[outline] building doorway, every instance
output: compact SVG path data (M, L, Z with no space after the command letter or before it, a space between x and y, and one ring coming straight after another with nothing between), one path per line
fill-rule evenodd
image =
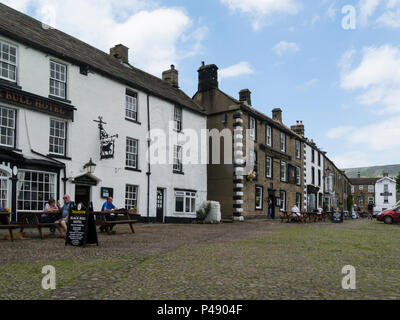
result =
M268 207L267 216L273 219L275 219L275 203L276 199L274 193L276 192L272 191L274 192L269 192L268 201Z
M164 214L165 194L164 189L157 188L157 212L156 221L160 223L164 223Z
M76 185L75 190L75 203L77 206L80 202L81 203L84 205L85 208L90 203L91 199L91 187L89 186Z

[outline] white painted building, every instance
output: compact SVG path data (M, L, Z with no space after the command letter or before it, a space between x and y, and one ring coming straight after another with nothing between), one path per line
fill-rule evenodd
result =
M304 151L305 155L304 166L304 175L305 179L304 188L304 209L308 211L313 211L317 209L319 205L323 206L324 184L324 156L323 152L319 150L316 146L313 141L308 141L305 145Z
M200 138L201 129L206 129L206 117L202 109L178 88L178 73L173 67L164 73L162 80L133 67L128 63L128 48L121 45L114 47L109 55L59 31L45 27L39 22L0 3L0 206L10 208L12 212L25 211L41 211L48 198L62 199L64 193L70 194L72 199L78 202L93 201L95 211L100 209L108 194L113 195L115 205L119 208L137 208L141 217L162 222L189 220L196 217L196 212L202 203L207 200L207 164L182 164L182 157L187 151L183 142L168 146L168 150L176 156L164 165L147 163L148 145L155 142L147 139L150 130L160 129L167 133L171 122L182 142L189 132L195 132ZM110 136L100 137L98 118L102 117L104 133ZM199 157L206 152L206 146L199 144ZM96 164L94 173L86 165L91 161ZM109 137L118 134L115 138Z
M374 212L380 212L389 208L396 204L397 199L396 198L396 182L392 177L385 176L378 180L375 185L375 205Z

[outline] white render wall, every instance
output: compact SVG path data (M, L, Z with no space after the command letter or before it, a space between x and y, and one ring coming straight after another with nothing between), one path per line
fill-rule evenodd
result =
M387 177L384 177L376 182L375 187L375 206L374 211L379 212L380 212L384 209L387 209L391 207L396 204L396 184L395 180L392 179ZM382 194L380 193L384 193L384 186L386 183L389 187L389 193L392 193L392 196L389 197L389 203L384 203L384 197L380 195Z
M18 85L25 91L48 98L49 93L50 59L67 65L67 99L78 109L74 111L74 122L68 121L67 156L73 160L58 160L66 164L67 181L67 192L74 200L75 192L75 184L71 183L73 179L86 173L82 166L91 159L97 164L94 176L101 180L98 185L91 188L91 197L95 210L100 210L102 204L105 200L100 198L100 187L114 188L114 202L117 207L125 207L125 184L139 185L138 204L139 214L147 216L147 163L146 159L147 149L147 94L139 91L90 71L87 76L80 74L79 66L63 61L1 36L1 39L16 45L18 49ZM167 166L152 166L150 197L150 217L156 216L155 203L157 187L167 187L167 216L173 216L174 198L173 187L198 191L197 208L207 197L207 188L206 165L184 166L185 176L172 175L172 164ZM50 115L0 103L4 106L17 109L17 149L21 149L24 156L38 158L30 153L31 149L46 155L49 151ZM151 127L167 126L167 119L173 120L174 104L150 96L150 117L152 121ZM101 116L106 123L105 129L110 135L118 134L115 144L115 158L100 161L100 145L98 123L92 122ZM139 140L139 172L125 170L126 136ZM126 88L138 93L138 124L125 120L125 98ZM183 123L184 129L189 127L199 131L206 127L206 117L202 115L183 109ZM63 192L63 182L59 180L61 197ZM64 178L62 172L59 178Z
M312 167L316 168L315 169L315 185L318 186L318 170L321 170L321 183L319 192L317 198L317 205L323 205L323 203L319 203L319 194L324 194L324 155L321 153L320 157L321 161L321 166L318 165L318 150L314 149L315 155L315 163L312 163L312 152L313 148L309 144L305 143L305 160L304 162L305 170L304 187L305 185L304 200L304 209L307 209L307 185L312 185ZM323 201L323 196L322 199Z

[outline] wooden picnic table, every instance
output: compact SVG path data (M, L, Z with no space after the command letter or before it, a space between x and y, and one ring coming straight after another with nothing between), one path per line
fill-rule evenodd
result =
M111 235L111 229L114 225L127 224L130 226L132 233L135 233L133 226L133 224L137 223L140 219L140 215L139 215L128 210L117 210L113 212L93 212L96 218L96 224L97 224L104 228L107 233ZM111 215L112 219L107 219L106 215Z

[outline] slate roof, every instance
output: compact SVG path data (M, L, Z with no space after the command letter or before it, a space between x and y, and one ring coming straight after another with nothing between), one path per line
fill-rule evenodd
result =
M204 114L203 108L198 105L188 96L184 92L165 83L160 79L134 67L127 67L108 54L90 45L56 29L50 28L43 28L43 23L28 16L5 5L0 2L0 34L14 40L69 62L82 66L89 66L89 68L96 72L132 87L181 106Z
M375 185L375 183L381 178L352 178L348 180L350 180L351 184L356 185Z

